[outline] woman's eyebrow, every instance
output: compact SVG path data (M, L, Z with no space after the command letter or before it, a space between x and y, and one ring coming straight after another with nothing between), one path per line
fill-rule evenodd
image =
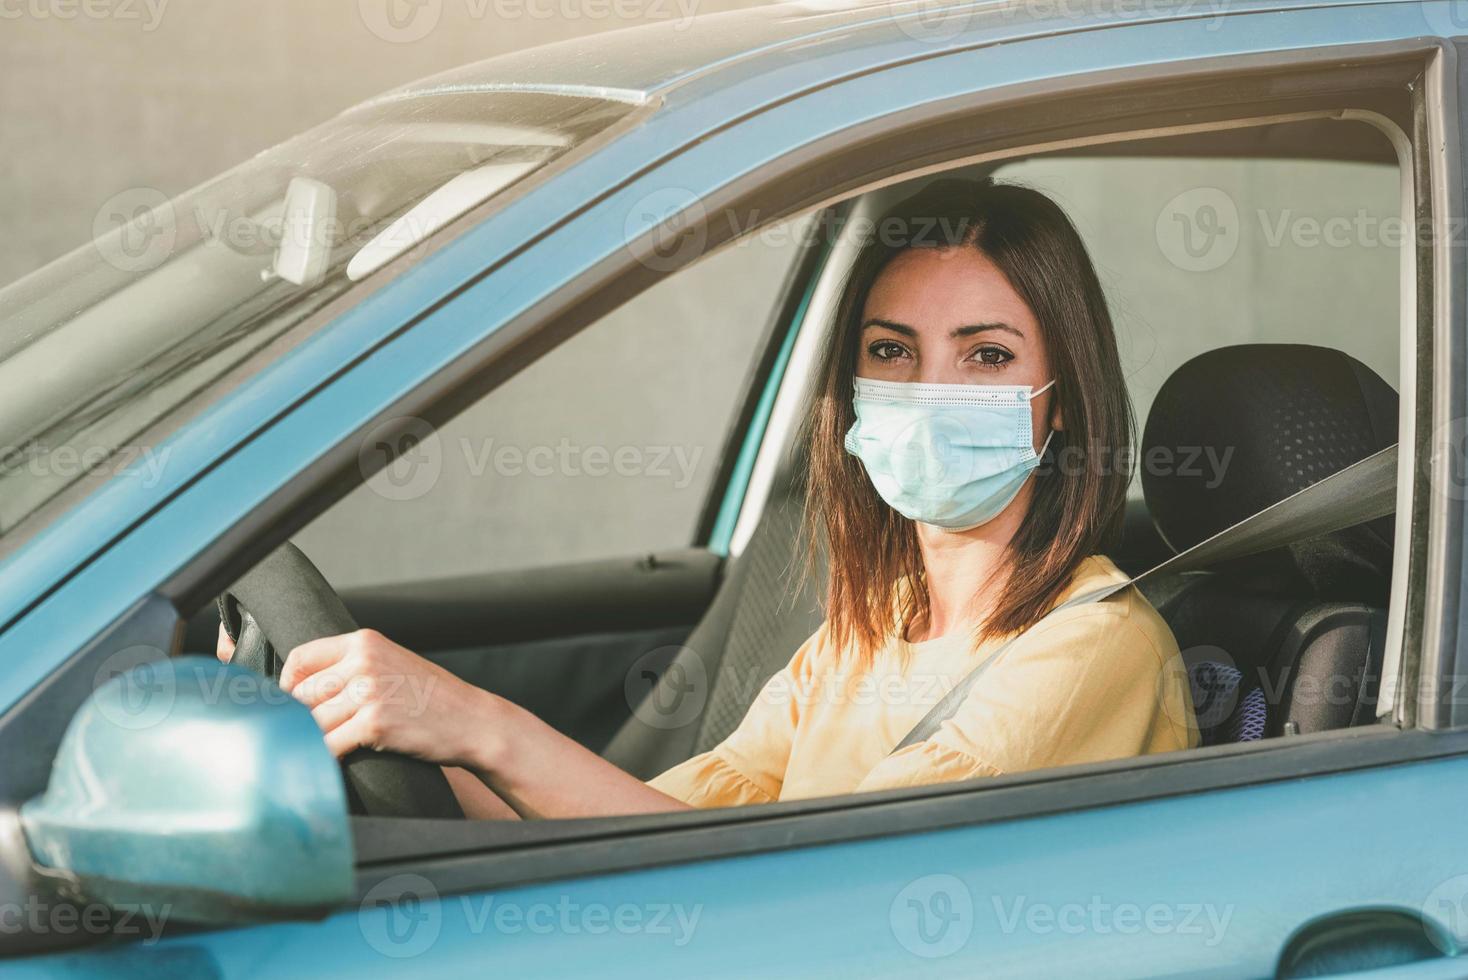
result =
M864 322L862 326L863 331L875 327L887 329L906 336L917 337L917 331L911 326L891 321L874 318Z
M989 331L1004 331L1022 339L1026 336L1021 330L1003 322L990 322L961 326L951 331L951 337L962 338ZM874 317L864 322L861 329L882 328L910 337L917 337L916 328L900 323Z
M990 331L1004 331L1023 339L1025 334L1018 329L1006 323L1000 322L991 322L962 326L954 329L951 334L954 338L971 336L980 333Z

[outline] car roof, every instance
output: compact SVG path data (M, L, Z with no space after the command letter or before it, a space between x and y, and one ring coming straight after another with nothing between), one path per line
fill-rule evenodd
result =
M864 53L893 40L909 40L917 57L1024 37L1035 37L1134 23L1195 19L1306 6L1363 6L1358 0L1118 0L1111 4L1078 5L1066 0L795 0L734 11L675 19L588 36L487 59L406 85L367 103L372 104L463 92L534 91L607 98L632 103L646 102L688 81L713 75L748 77L802 49L840 55L852 72L861 70ZM667 10L680 11L695 0L666 0ZM1416 0L1374 0L1385 3Z

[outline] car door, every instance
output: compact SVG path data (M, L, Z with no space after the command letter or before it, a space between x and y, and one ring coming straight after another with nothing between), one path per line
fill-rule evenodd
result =
M317 922L223 929L21 963L16 975L96 975L124 971L341 976L400 973L629 976L672 971L730 975L1120 975L1260 976L1329 964L1388 964L1422 952L1404 939L1403 924L1440 943L1427 952L1455 954L1468 869L1452 843L1468 792L1462 710L1448 698L1456 649L1462 506L1446 454L1432 455L1433 421L1461 405L1462 257L1429 243L1412 258L1426 293L1415 296L1409 397L1398 521L1411 530L1393 607L1401 623L1401 683L1388 725L982 782L722 811L531 826L511 837L495 827L358 824L359 903ZM1263 103L1342 92L1341 63L1420 97L1408 136L1417 206L1433 219L1457 213L1462 198L1456 48L1438 43L1440 5L1398 4L1229 14L1205 33L1195 20L1131 25L913 61L799 97L689 151L595 208L459 299L491 298L517 310L548 295L523 269L614 254L634 203L666 185L686 187L706 210L757 199L828 151L823 189L785 197L788 211L928 162L1001 149L1015 87L1067 66L1042 94L1026 88L1023 114L1079 129L1097 117L1126 128L1125 99L1100 108L1080 95L1103 81L1161 114L1180 86L1214 71L1218 87L1195 97L1244 92ZM291 440L343 441L342 426L320 427L331 396L302 405L255 449L191 490L242 514L259 505L237 478ZM341 395L363 398L408 361L442 355L405 342L341 380ZM136 543L87 570L95 578L141 556ZM1298 959L1302 936L1341 955L1332 961ZM187 494L151 530L187 527ZM147 606L110 637L114 645L144 629ZM851 136L869 119L884 120L883 143ZM1432 974L1444 963L1417 959L1400 976Z

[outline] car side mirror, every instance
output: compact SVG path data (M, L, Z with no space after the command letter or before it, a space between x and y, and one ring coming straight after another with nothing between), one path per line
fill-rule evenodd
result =
M168 908L173 918L195 922L229 922L323 914L353 897L353 851L343 779L308 709L259 674L201 656L144 663L99 685L74 716L59 747L46 792L21 807L21 824L33 858L43 872L60 878L71 897L116 906L139 904Z

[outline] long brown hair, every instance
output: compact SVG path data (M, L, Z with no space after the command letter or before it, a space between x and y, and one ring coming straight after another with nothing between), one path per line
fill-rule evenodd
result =
M866 662L888 637L928 615L929 597L915 526L880 499L859 460L845 451L842 440L856 419L852 398L864 307L875 280L893 258L908 248L975 248L996 264L1040 323L1065 429L1056 432L1035 475L1030 507L1010 544L1010 561L993 610L978 630L976 641L1029 629L1051 608L1083 559L1104 549L1120 531L1128 485L1134 424L1104 293L1078 233L1063 211L1044 194L1022 185L943 178L907 198L872 224L851 271L837 309L833 342L827 347L806 426L808 457L805 516L814 565L823 546L829 561L826 613L829 635L839 649L852 649Z

